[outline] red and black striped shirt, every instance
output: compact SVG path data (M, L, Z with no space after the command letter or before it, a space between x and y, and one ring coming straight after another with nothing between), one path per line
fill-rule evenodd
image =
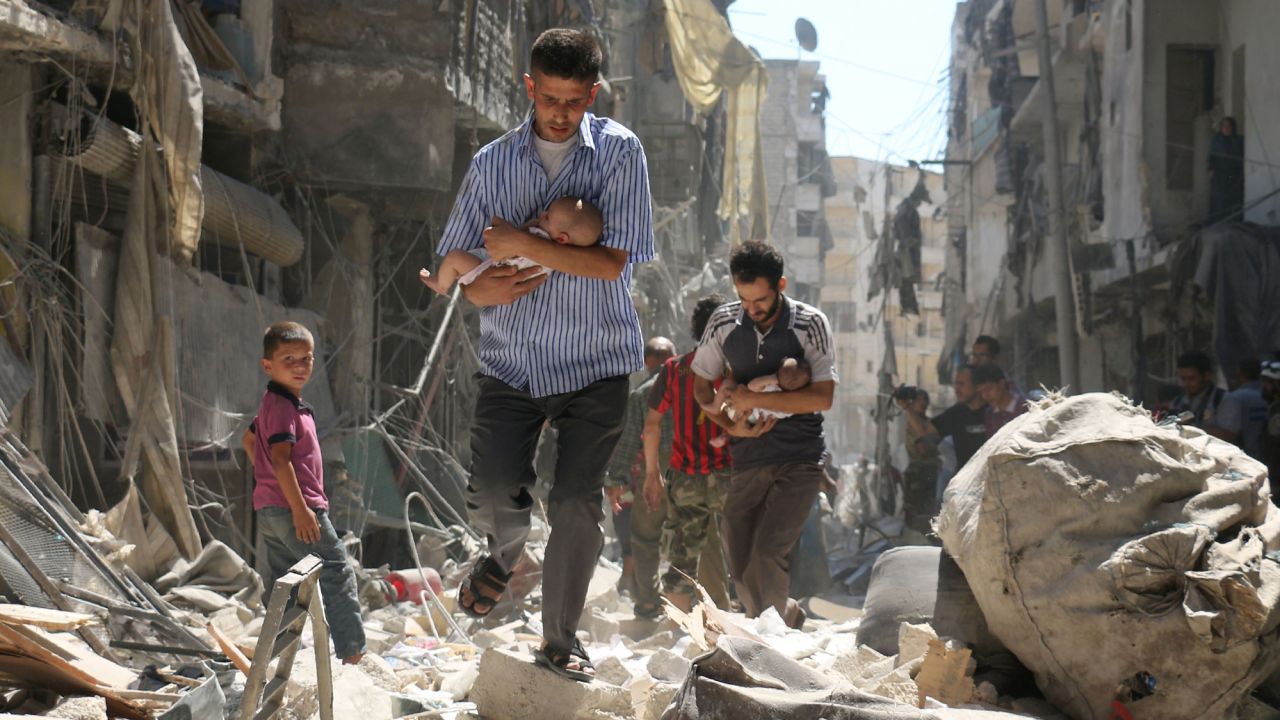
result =
M648 407L661 413L672 412L674 432L670 465L672 469L690 475L706 475L729 468L731 464L729 446L713 447L709 442L724 433L723 429L707 418L694 396L695 375L691 367L695 352L668 359L661 368L648 397Z

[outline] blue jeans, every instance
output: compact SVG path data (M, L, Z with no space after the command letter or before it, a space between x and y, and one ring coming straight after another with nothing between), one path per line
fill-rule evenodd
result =
M264 606L268 603L275 581L287 573L290 567L307 555L313 553L323 560L319 583L326 617L337 657L346 658L363 652L366 640L357 592L356 579L347 555L326 511L320 510L315 511L321 538L315 543L308 544L300 541L297 537L290 509L282 507L266 507L256 511L259 531L263 537L270 574L264 595Z

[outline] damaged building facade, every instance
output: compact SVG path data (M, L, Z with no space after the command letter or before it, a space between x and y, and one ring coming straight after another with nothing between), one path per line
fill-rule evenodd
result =
M886 371L896 383L916 386L928 391L933 408L947 407L954 399L950 388L940 380L936 361L943 350L945 337L942 304L948 224L942 174L862 158L837 156L830 159L837 192L825 202L825 210L832 237L832 247L825 256L821 294L822 306L830 319L837 346L840 378L829 431L840 463L854 463L857 454L875 455L876 414L880 389L879 374ZM874 259L883 234L892 234L894 214L915 192L921 182L927 194L915 208L920 223L920 279L913 283L917 307L915 312L904 311L899 292L871 293ZM906 463L903 429L897 426L891 433L895 461L904 468Z
M1252 311L1237 323L1240 308L1263 305L1276 280L1258 269L1271 257L1279 187L1269 153L1278 132L1271 98L1279 59L1264 30L1280 19L1280 8L1265 2L1210 0L1171 4L1139 0L1092 2L1047 0L1047 24L1061 155L1063 210L1079 367L1079 390L1120 390L1151 404L1159 385L1174 382L1176 355L1190 349L1212 349L1227 378L1240 358L1269 356L1280 344L1271 321ZM1024 388L1059 384L1053 274L1045 137L1046 87L1037 52L1036 0L976 0L958 4L953 31L952 79L946 173L950 235L946 297L948 346L940 362L945 369L960 361L977 334L997 335L1007 348L1005 363ZM1210 153L1221 120L1232 116L1243 139L1244 206L1228 218L1210 217Z
M419 282L473 152L521 122L529 104L521 81L532 42L546 27L569 26L589 29L603 44L606 64L594 112L618 119L640 135L649 160L659 261L638 268L633 292L646 334L667 334L689 347L687 311L700 294L726 286L724 261L731 238L764 237L758 110L768 80L761 64L729 31L724 4L703 0L572 2L553 0L422 3L244 0L197 3L3 0L0 14L0 292L6 341L0 343L0 422L45 465L76 506L103 510L131 497L142 509L153 558L192 557L214 539L253 557L252 475L238 446L265 384L258 362L263 327L277 320L297 320L316 332L318 363L306 400L315 408L335 523L363 540L361 551L374 564L404 562L404 495L416 489L430 498L430 511L414 519L438 527L466 524L461 509L474 387L476 311L458 297L437 297ZM689 79L695 42L715 42L744 61L702 86ZM673 30L670 14L700 13L718 24L694 38ZM149 581L164 568L139 554L139 574Z

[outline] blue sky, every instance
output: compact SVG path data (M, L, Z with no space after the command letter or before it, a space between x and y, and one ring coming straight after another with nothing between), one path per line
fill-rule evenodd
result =
M851 155L905 164L907 159L939 158L945 145L946 77L950 53L950 31L955 9L954 0L738 0L729 7L730 22L739 38L766 58L818 60L832 96L827 105L827 142L830 155ZM819 40L815 53L801 52L793 36L796 17L806 17L816 26Z

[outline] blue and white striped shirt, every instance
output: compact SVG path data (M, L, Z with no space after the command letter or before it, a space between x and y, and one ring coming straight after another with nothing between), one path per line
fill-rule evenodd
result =
M586 113L580 125L578 148L572 152L551 184L533 145L532 113L524 123L481 149L473 158L436 251L441 256L455 249L472 251L483 248L483 231L495 215L517 226L534 217L563 195L579 197L597 206L604 216L602 246L628 251L630 258L618 280L606 281L553 272L542 286L510 305L484 308L481 312L480 372L539 397L576 391L600 379L629 374L642 366L642 341L640 325L630 294L632 263L651 261L654 254L650 191L645 156L639 140L631 131L610 119Z

